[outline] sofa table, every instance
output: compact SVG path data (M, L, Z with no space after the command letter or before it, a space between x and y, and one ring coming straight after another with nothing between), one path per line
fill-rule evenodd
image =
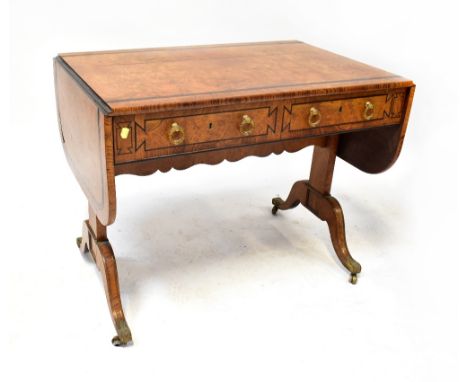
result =
M397 160L404 139L415 87L412 81L298 41L273 42L60 54L54 60L55 84L60 134L67 160L88 201L90 218L84 222L82 236L76 240L82 254L89 250L102 275L108 303L117 335L113 339L114 345L126 345L132 341L131 332L126 322L121 302L116 261L105 229L114 222L116 215L115 175L124 174L148 175L158 171L166 172L171 169L186 169L198 163L217 164L224 160L235 161L251 155L266 156L272 153L294 152L311 145L315 145L309 179L295 182L287 199L272 198L272 212L289 209L301 204L328 225L334 249L343 266L350 272L351 282L356 283L361 267L350 255L346 242L343 212L337 200L330 195L335 160L337 156L366 173L379 173L389 168Z

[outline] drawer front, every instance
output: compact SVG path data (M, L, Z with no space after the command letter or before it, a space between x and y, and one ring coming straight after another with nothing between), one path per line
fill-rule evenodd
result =
M276 133L277 107L260 107L254 108L204 114L178 115L160 117L152 115L141 115L114 118L114 150L116 163L153 158L162 156L203 151L219 148L254 144L280 138L280 132Z
M330 101L314 102L315 101L293 103L288 107L284 107L283 118L283 137L288 136L296 136L302 133L307 135L312 134L323 134L376 126L394 124L401 121L405 95L405 91L400 91L388 94L354 98L340 99Z

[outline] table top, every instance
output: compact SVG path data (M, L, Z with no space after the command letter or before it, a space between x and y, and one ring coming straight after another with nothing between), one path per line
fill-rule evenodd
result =
M145 49L60 54L57 59L75 78L86 91L102 108L106 114L125 114L131 112L182 108L297 97L321 94L329 94L412 86L412 81L396 75L298 41L273 42Z

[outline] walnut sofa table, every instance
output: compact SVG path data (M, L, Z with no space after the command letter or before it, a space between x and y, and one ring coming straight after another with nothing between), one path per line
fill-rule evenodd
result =
M89 250L102 274L109 307L117 334L112 341L117 345L126 345L132 338L121 304L116 261L106 234L106 227L114 222L116 215L115 176L121 174L148 175L158 170L164 172L172 168L185 169L199 163L215 164L224 160L235 161L250 155L264 156L285 151L294 152L310 145L315 146L309 179L295 182L286 200L274 197L272 213L291 208L301 204L328 224L334 248L339 259L351 275L351 282L355 283L362 267L350 255L346 243L343 213L338 201L330 195L334 164L337 156L367 173L378 173L387 169L396 161L402 146L415 87L412 81L297 41L277 42L61 54L54 59L55 85L61 138L68 161L89 203L89 219L84 222L82 237L76 240L82 253Z

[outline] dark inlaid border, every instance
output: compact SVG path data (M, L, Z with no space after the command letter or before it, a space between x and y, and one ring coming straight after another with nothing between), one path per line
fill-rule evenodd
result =
M123 49L113 50L97 51L79 52L61 53L60 56L65 57L72 57L88 55L122 54L136 52L159 51L165 51L169 50L173 51L182 50L208 49L219 48L228 48L244 46L271 45L300 44L309 45L299 40L280 40L278 41L266 41L254 42L232 43L208 44L202 45L174 46L162 47Z
M340 80L316 81L318 82L284 84L247 88L229 89L217 91L202 92L194 93L185 93L169 96L152 96L131 98L121 99L111 99L107 101L110 103L118 103L156 99L168 99L175 98L192 96L209 95L219 94L240 92L245 91L252 91L266 89L277 89L291 87L296 87L312 85L318 85L335 83L336 84L358 82L362 81L377 80L393 78L401 78L400 76L391 74L387 76L373 77L362 78L345 80Z
M108 114L112 112L112 108L87 84L75 71L61 56L56 56L55 61L61 65L64 69L77 83L84 91L96 104L101 110L104 114Z
M269 131L276 132L277 124L277 119L278 107L265 106L267 107L261 107L246 109L242 109L230 111L222 111L210 113L209 114L201 113L189 115L182 115L171 117L159 118L145 119L144 124L144 128L139 125L135 122L138 127L146 133L146 123L149 121L161 121L171 119L177 119L194 117L199 116L219 114L225 114L239 112L246 112L254 110L263 110L267 111L267 118L269 118L274 114L276 115L273 119L274 124L273 128L269 123L266 124L266 128L264 132L246 137L242 136L225 138L214 140L205 140L201 142L185 144L183 146L188 148L198 145L212 143L218 143L232 140L241 138L245 139L248 138L252 138L265 137L269 135ZM145 152L150 152L155 150L170 149L175 147L173 145L157 147L146 149L146 139L137 148L136 146L135 153L142 145Z

